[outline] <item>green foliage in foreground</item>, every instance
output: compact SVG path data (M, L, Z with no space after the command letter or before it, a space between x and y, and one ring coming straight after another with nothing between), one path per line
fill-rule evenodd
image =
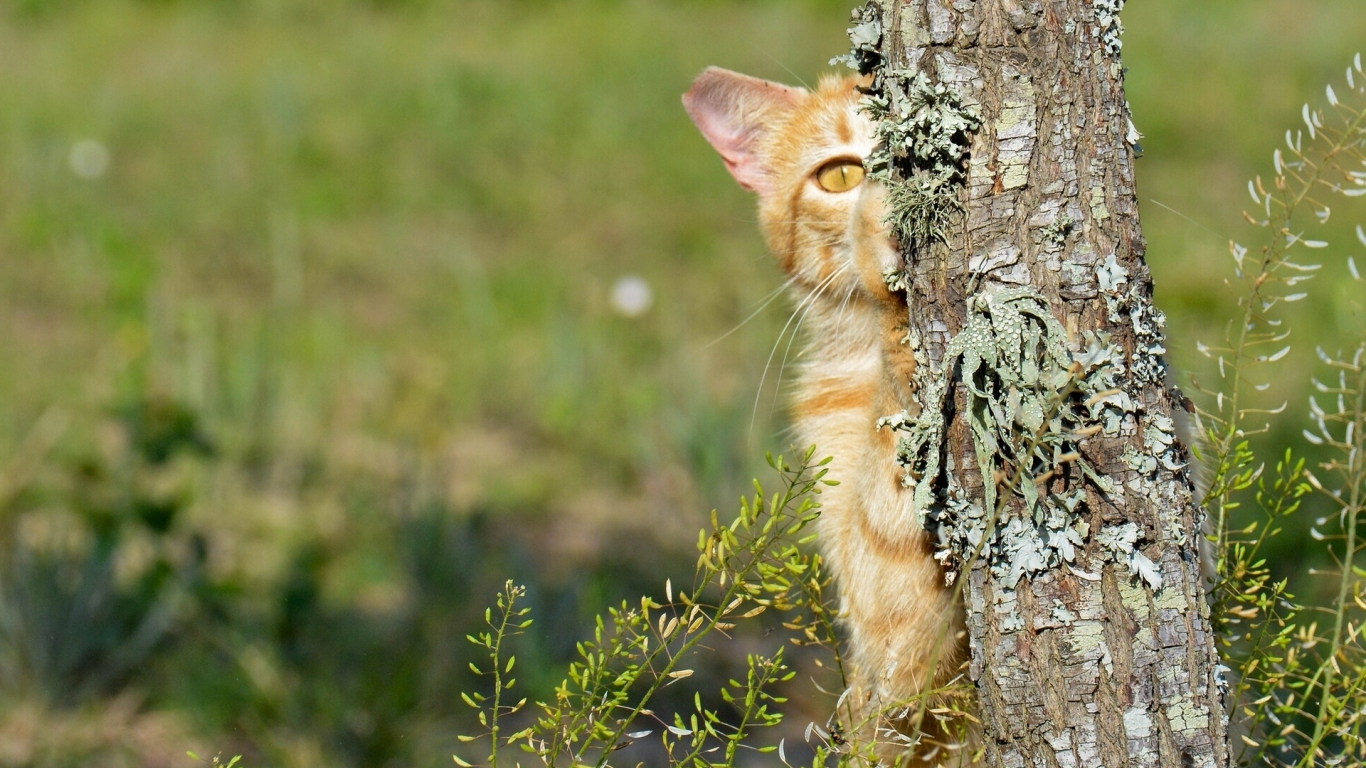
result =
M830 642L832 613L822 598L827 581L808 546L815 536L806 529L817 518L815 495L826 481L824 470L810 464L811 451L800 465L789 468L780 457L769 461L781 477L782 491L770 497L757 484L754 498L746 500L734 521L723 527L713 515L711 528L699 537L697 575L690 589L675 592L671 581L665 585L664 604L643 596L637 604L623 603L598 617L593 636L576 644L577 657L551 700L535 705L534 721L509 734L501 725L524 709L526 698L509 705L515 656L508 655L504 643L531 624L524 609L513 607L525 591L509 583L497 600L497 613L485 615L490 631L468 639L488 654L488 662L479 673L491 679L492 694L466 694L465 701L479 711L479 722L487 727L488 765L497 768L501 748L517 744L543 765L606 765L612 754L658 732L658 744L670 765L733 765L754 730L781 723L782 714L774 708L787 702L772 689L797 675L787 667L781 645L769 654L748 654L744 683L732 680L719 692L730 713L708 707L696 696L691 712L655 713L657 692L695 674L691 666L704 641L734 630L738 622L775 610L784 614L788 628L810 627L818 643ZM765 746L757 751L774 752L777 746ZM457 756L457 765L471 765Z

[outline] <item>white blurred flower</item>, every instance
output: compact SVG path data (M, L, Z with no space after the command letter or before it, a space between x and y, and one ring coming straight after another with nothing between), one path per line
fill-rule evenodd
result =
M72 171L77 176L84 179L96 179L103 175L108 168L110 161L110 153L107 147L99 141L91 139L84 139L76 142L72 145L68 157L68 161Z
M630 318L639 317L649 310L653 302L653 292L650 286L642 277L635 275L624 275L617 280L612 288L610 300L614 310L621 315Z

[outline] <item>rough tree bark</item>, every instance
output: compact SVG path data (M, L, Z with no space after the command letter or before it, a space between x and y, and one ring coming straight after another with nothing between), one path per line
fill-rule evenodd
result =
M944 559L963 568L972 653L970 672L981 701L987 765L1014 767L1225 766L1229 759L1219 671L1197 555L1202 516L1193 500L1186 451L1173 436L1172 415L1183 399L1166 384L1161 314L1153 307L1133 181L1134 141L1119 59L1119 0L876 0L855 14L851 65L876 76L870 93L887 143L882 174L906 252L905 272L887 278L907 292L910 340L921 363L916 382L924 411L887 420L903 432L902 457L908 480L935 507L926 524L938 530Z

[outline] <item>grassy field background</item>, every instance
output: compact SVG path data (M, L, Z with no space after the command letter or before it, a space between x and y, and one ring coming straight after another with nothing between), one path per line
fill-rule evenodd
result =
M539 621L520 653L529 690L545 695L596 610L690 572L691 544L709 509L728 510L762 468L763 451L788 447L774 373L759 381L789 310L781 301L727 336L781 281L760 244L751 205L685 118L677 98L709 63L783 81L813 80L843 48L847 3L840 1L228 0L0 0L0 550L0 766L189 765L185 750L243 752L258 767L447 765L465 715L456 692L469 684L464 636L505 577L528 583ZM1196 339L1216 340L1231 313L1229 239L1260 243L1241 221L1249 176L1269 173L1271 150L1366 40L1360 0L1144 0L1124 11L1128 93L1146 152L1137 166L1150 259L1176 365L1199 374ZM1298 445L1314 345L1345 346L1361 331L1360 298L1342 277L1356 218L1344 210L1316 234L1334 243L1310 300L1291 307L1296 346L1273 380L1267 403L1290 401L1268 444ZM647 281L654 304L639 317L613 311L611 287L629 274ZM824 705L798 690L798 732ZM731 674L724 652L699 685ZM1281 568L1301 571L1289 538Z

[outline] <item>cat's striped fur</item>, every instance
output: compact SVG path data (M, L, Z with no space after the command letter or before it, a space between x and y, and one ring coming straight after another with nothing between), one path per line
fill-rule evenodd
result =
M827 78L813 91L784 86L713 68L702 74L684 97L686 110L740 184L758 195L761 226L769 248L790 278L796 310L805 313L806 347L791 410L802 445L815 444L820 454L833 456L830 475L842 484L825 491L818 538L836 577L853 669L850 697L862 717L942 684L958 672L965 654L962 612L938 562L932 558L932 541L918 525L910 490L903 487L894 456L896 439L891 430L875 428L878 418L904 410L917 411L910 380L916 364L905 341L908 309L903 295L889 291L883 275L902 263L884 220L883 190L870 179L843 193L824 189L817 174L831 162L864 160L875 145L873 124L859 112L855 80ZM962 756L932 744L943 739L929 722L912 764L959 764Z

